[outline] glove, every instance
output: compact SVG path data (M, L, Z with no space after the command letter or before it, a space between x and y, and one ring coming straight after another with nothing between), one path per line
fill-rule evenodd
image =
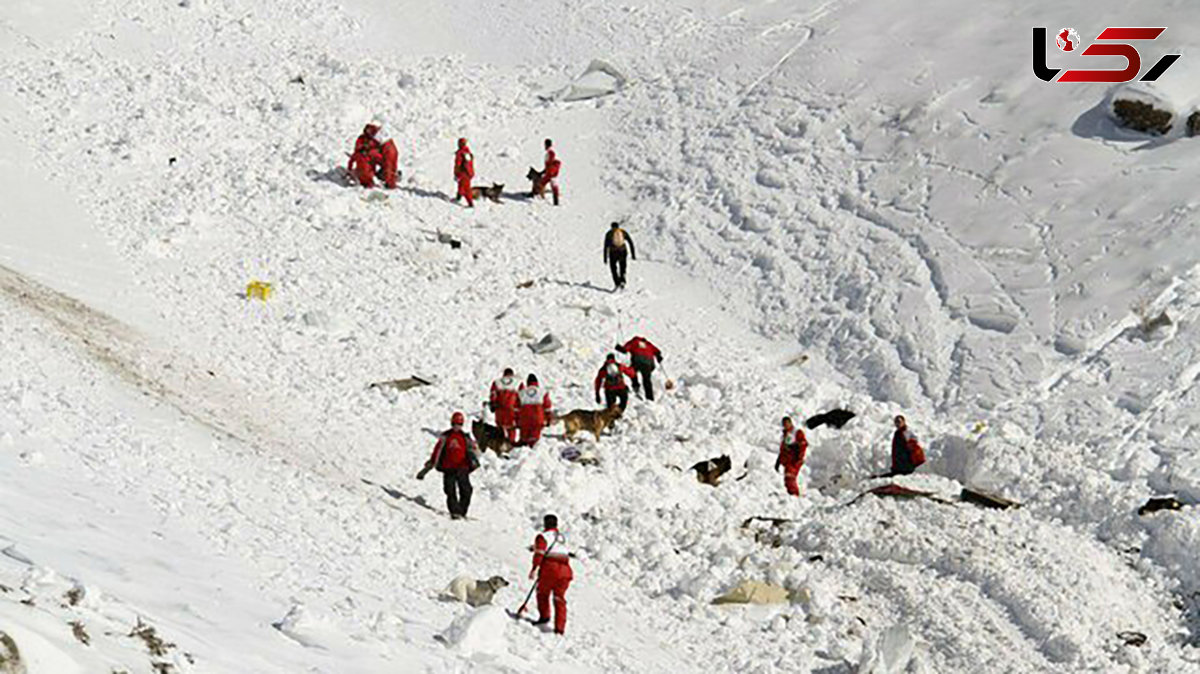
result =
M663 361L663 357L661 353L656 355L656 359L659 364Z
M426 464L416 475L416 480L423 480L427 473L431 470L432 466L431 464Z
M781 463L778 459L775 463L775 464L774 468L776 472L779 472L781 465Z
M601 402L601 398L599 394L597 393L595 397L595 400L596 404L600 404Z

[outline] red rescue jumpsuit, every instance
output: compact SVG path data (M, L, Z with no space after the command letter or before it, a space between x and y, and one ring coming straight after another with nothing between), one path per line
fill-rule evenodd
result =
M505 376L493 382L490 395L490 406L495 416L496 424L504 431L510 442L516 443L517 436L516 429L517 411L519 403L519 382L515 376Z
M553 148L548 148L545 155L544 166L536 191L537 196L541 197L544 194L545 186L550 185L554 204L558 206L560 195L559 188L556 179L561 169L561 161L557 159L556 153Z
M797 479L806 457L807 445L806 437L802 429L797 428L795 434L793 443L789 443L788 432L784 431L780 446L778 462L784 469L784 483L788 493L794 496L800 495Z
M556 529L548 529L535 538L532 572L537 571L537 603L540 622L548 622L550 618L552 594L553 598L555 633L564 634L567 615L567 607L565 594L573 577L565 537Z
M471 181L474 176L473 155L465 143L460 145L455 155L454 176L457 183L457 198L466 198L468 206L473 207L473 198L471 192Z
M517 416L517 422L520 432L519 445L528 446L533 446L539 441L542 430L547 424L547 418L552 410L551 401L548 395L542 393L539 385L535 384L522 386L518 393L519 406Z
M350 158L347 169L363 187L373 188L376 169L380 170L386 187L393 190L396 186L397 175L398 151L393 139L382 144L374 137L379 128L368 124L355 143L355 150Z

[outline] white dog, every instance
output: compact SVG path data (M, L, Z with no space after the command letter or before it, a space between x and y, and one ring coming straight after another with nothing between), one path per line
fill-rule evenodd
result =
M496 592L509 584L503 577L495 576L486 580L477 580L464 576L459 576L452 581L440 595L441 599L468 603L471 607L476 607L490 604Z

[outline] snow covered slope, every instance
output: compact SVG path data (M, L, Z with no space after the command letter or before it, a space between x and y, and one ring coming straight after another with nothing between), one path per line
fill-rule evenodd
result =
M1105 87L1044 85L1029 72L1028 35L1032 25L1168 25L1167 48L1187 51L1200 27L1183 3L985 3L968 11L949 1L518 3L225 0L61 2L1 8L0 333L0 626L21 648L32 671L323 671L885 671L890 657L913 646L911 669L929 671L1198 671L1195 557L1200 531L1188 510L1138 519L1135 509L1154 493L1200 499L1200 463L1195 459L1200 293L1188 181L1196 167L1191 141L1156 142L1117 131L1102 117ZM452 409L474 412L503 366L537 372L560 410L591 407L591 377L614 341L639 332L659 343L678 386L653 405L637 400L613 436L594 444L599 466L568 463L559 431L508 461L486 456L469 522L443 517L439 485L412 479ZM497 604L520 604L534 526L548 510L561 516L579 554L565 639L435 597L453 576L509 578ZM343 186L337 170L362 122L378 116L401 149L402 187L386 195ZM845 429L812 431L804 499L787 499L772 468L779 418L838 406L860 413ZM927 470L905 482L950 502L857 497L885 465L890 415L904 411L930 449ZM468 212L451 203L450 159L458 136L471 137L480 184L505 183L509 199ZM568 105L543 101L600 57L631 76L621 94ZM611 295L599 245L610 220L625 219L640 251L627 292ZM565 165L563 207L520 197L545 137L554 137ZM787 587L795 603L759 607L712 606L713 598L748 578ZM697 484L686 466L727 453L736 469L718 489ZM956 500L964 484L1020 500L1019 510L985 511ZM436 385L393 394L367 385L417 373ZM275 284L269 302L246 301L241 292L253 278ZM526 345L549 331L567 347L538 357ZM1150 331L1141 324L1165 310L1172 324Z

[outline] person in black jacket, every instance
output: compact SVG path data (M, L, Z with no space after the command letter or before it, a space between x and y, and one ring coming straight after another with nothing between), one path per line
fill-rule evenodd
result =
M625 288L626 280L626 274L627 256L636 261L636 253L632 239L620 226L619 222L613 222L610 229L606 234L604 245L604 260L610 267L615 289Z
M908 428L905 417L898 414L894 419L895 429L892 441L892 467L889 475L905 475L913 473L915 469L925 462L924 451L915 435Z

